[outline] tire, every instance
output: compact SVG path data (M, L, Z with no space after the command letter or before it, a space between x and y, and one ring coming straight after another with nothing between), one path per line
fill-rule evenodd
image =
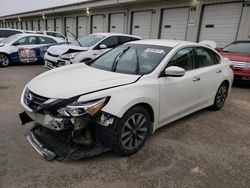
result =
M10 63L10 61L9 57L5 54L1 53L0 56L0 66L3 67L8 67Z
M150 116L147 110L140 106L136 106L125 113L118 124L114 134L114 143L113 150L115 154L122 156L127 156L136 153L144 144L149 134L150 126Z
M216 111L220 110L223 106L228 95L228 91L229 87L228 83L224 82L223 82L218 89L214 100L214 104L211 107L211 109Z

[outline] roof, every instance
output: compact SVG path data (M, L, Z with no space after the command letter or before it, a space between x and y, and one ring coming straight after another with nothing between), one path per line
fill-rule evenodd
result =
M197 43L185 41L179 40L172 40L156 39L150 39L146 40L141 40L132 42L130 43L136 44L140 44L153 45L164 46L169 47L173 47L173 48L177 46L178 45L184 45L182 44L189 45L197 45Z
M103 32L105 33L93 33L90 35L99 35L108 36L106 37L111 36L126 36L133 37L137 38L142 39L141 37L133 35L126 34L116 33L109 33L105 32L107 33Z

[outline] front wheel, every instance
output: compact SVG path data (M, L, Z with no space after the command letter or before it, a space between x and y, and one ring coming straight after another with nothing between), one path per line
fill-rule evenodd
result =
M9 66L10 62L10 61L9 57L5 54L0 54L0 65L1 67L5 67Z
M214 104L210 107L212 107L212 110L220 110L223 106L227 97L228 93L229 86L228 85L226 82L223 82L220 86L217 92L214 100Z
M136 106L124 114L119 123L114 134L114 143L113 150L117 155L124 156L130 155L136 153L144 144L149 132L150 122L150 118L149 114L144 108L140 106Z

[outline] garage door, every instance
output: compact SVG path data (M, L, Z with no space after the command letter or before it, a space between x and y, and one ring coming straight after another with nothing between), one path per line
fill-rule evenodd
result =
M109 31L115 33L124 33L125 31L124 32L125 19L125 15L124 13L120 13L118 14L110 14L110 26Z
M47 19L47 29L45 30L50 31L54 31L54 19Z
M27 21L27 30L30 30L28 31L32 30L32 22L31 21Z
M134 35L136 35L142 37L144 39L149 39L151 34L152 18L152 11L143 11L139 12L134 12L133 15L132 33Z
M56 20L55 18L55 30L60 33L63 33L62 24L62 19L61 18L57 18Z
M77 31L78 37L82 36L86 36L87 34L87 18L82 16L83 17L78 17L78 30Z
M92 33L104 32L104 16L102 15L94 15L96 16L92 16Z
M185 40L186 36L187 25L188 21L189 13L189 8L176 8L172 9L166 9L163 11L162 20L161 30L161 34L160 38L163 39L170 39L181 40Z
M66 30L65 28L66 34L66 35L72 37L72 34L69 34L72 33L75 35L76 35L75 29L76 25L74 19L75 18L70 17L68 18L66 18ZM71 32L69 33L66 32Z
M26 21L22 21L22 28L20 29L26 30L27 29L26 26Z
M45 27L46 29L45 24L45 20L39 20L39 30L42 31L46 30Z
M204 9L201 27L199 40L212 40L217 42L217 46L219 47L223 47L225 46L236 39L236 37L239 25L241 15L242 7L242 3L227 3L229 4L209 5L205 6Z
M33 29L34 31L38 31L39 29L39 27L38 20L33 20Z

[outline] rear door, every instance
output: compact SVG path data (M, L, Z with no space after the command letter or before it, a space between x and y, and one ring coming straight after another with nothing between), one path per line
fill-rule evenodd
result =
M170 61L166 67L173 66L177 66L182 68L186 70L185 76L181 77L163 77L159 78L160 94L160 106L159 123L161 124L171 120L178 116L188 112L198 107L199 105L197 98L199 94L200 87L200 83L197 78L199 70L195 69L195 59L194 48L190 47L184 48L179 50Z
M216 53L209 49L204 47L197 47L196 50L196 67L199 71L199 73L198 77L200 78L201 88L199 94L199 98L198 98L201 104L205 104L214 99L216 93L218 88L222 81L223 70L224 71L220 63L220 57Z

